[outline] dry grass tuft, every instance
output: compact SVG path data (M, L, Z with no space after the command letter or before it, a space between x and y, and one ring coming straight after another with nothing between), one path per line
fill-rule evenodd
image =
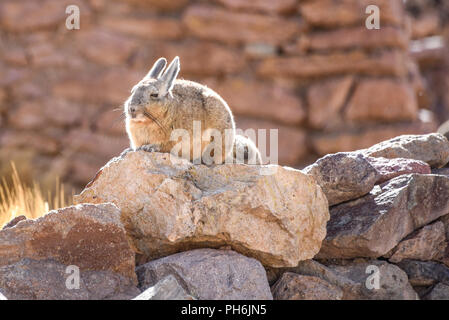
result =
M28 186L22 182L15 165L11 162L12 171L9 183L5 177L2 178L0 185L0 228L14 218L21 215L24 215L28 218L34 219L45 215L48 211L68 206L70 200L66 197L63 184L60 183L59 179L56 180L55 192L48 191L45 196L40 186L35 182L33 182L32 186Z

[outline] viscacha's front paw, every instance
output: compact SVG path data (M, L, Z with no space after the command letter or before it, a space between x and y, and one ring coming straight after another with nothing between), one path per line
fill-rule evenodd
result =
M137 147L137 151L142 150L142 151L151 152L158 152L160 151L160 147L159 145L151 144L147 144L149 145L144 145L138 148Z

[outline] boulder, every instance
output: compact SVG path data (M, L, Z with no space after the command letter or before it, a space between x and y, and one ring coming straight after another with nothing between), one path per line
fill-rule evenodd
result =
M130 278L108 271L96 271L84 270L79 272L79 280L74 280L76 276L73 269L68 266L50 259L40 260L34 260L26 258L18 262L7 265L0 266L0 289L10 300L92 300L115 299L130 299L141 293Z
M377 171L363 155L354 153L337 153L325 156L303 170L304 172L313 176L321 187L327 198L330 206L361 197L371 191L379 177Z
M381 142L367 149L360 151L365 155L373 157L394 158L403 158L419 160L426 162L433 168L439 168L445 166L449 161L449 141L441 134L435 133L424 135L402 135L386 141Z
M434 284L440 282L444 284L449 285L449 268L444 265L443 264L431 261L404 260L396 264L407 273L410 283L415 286L429 286Z
M367 157L367 159L372 166L376 169L379 174L379 178L376 184L380 184L398 176L411 173L430 174L431 172L430 166L426 163L422 161L412 159L398 158L389 159L381 157L373 158L375 157Z
M317 257L321 259L334 258L379 257L384 255L392 249L405 237L417 229L435 220L449 212L449 200L447 196L449 192L449 177L440 175L407 174L397 177L383 184L375 186L371 192L364 197L335 206L331 208L331 218L327 226L327 236L323 242L321 250Z
M352 261L350 260L344 261L338 260L326 265L317 261L313 260L302 261L296 267L290 268L275 269L275 273L281 274L285 272L293 273L305 276L317 277L334 286L340 289L342 293L341 300L348 300L387 299L415 299L416 296L408 283L406 274L397 267L391 264L382 261L374 260L365 260L360 259ZM379 289L370 289L365 285L368 278L372 273L371 269L366 269L370 266L377 266L381 276ZM276 295L273 291L274 298L276 299Z
M167 154L136 151L113 159L101 169L95 178L80 195L75 197L75 203L93 203L114 202L121 210L122 218L135 249L140 255L142 262L172 254L181 251L203 247L216 248L227 245L236 251L259 260L265 265L274 267L295 266L301 260L310 259L319 251L329 217L327 199L313 178L295 169L277 166L256 166L229 164L208 167L204 165L193 165L189 162Z
M143 289L153 286L159 281L169 275L173 275L184 289L191 294L201 300L270 300L272 297L264 268L257 260L249 258L230 250L199 249L180 253L149 262L136 268L140 288Z
M138 281L135 274L135 255L128 242L123 224L120 220L120 212L117 207L112 204L83 204L52 211L39 219L21 221L13 227L5 229L0 231L0 265L6 268L26 258L37 260L51 259L65 265L74 265L83 270L108 271L119 274L134 282Z
M424 298L426 300L449 300L449 286L441 283L437 283L432 289Z
M328 265L328 268L332 270L341 277L346 278L355 283L358 291L358 295L355 299L372 300L414 300L418 299L418 295L413 289L407 278L407 274L395 265L383 261L375 260L362 261L349 262L342 265ZM376 281L370 282L377 274L379 277L379 287L372 286Z
M154 286L147 289L142 293L138 296L132 300L196 300L191 295L186 292L173 275L169 275L158 282Z
M338 286L342 290L343 294L342 299L346 300L351 299L356 299L360 294L359 284L341 275L325 265L314 260L307 260L299 263L297 267L291 268L292 271L299 274L312 276L319 277L334 285Z
M273 296L275 300L341 300L343 295L342 290L326 281L317 277L301 275L289 272L285 272L272 288Z
M397 263L405 259L420 260L424 261L431 260L435 260L439 255L442 249L445 248L445 242L446 238L445 234L445 230L443 222L439 221L429 225L428 225L410 235L399 243L392 251L389 255L389 261L393 263Z

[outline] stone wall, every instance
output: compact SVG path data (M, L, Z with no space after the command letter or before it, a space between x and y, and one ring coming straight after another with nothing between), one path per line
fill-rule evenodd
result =
M428 109L432 110L437 118L441 121L449 120L449 58L448 46L449 36L449 3L446 1L430 0L408 0L406 8L410 14L412 21L412 43L411 47L412 57L418 62L423 78L423 84L425 89L421 99Z
M58 175L75 187L83 186L108 159L120 153L128 144L120 109L134 84L143 77L157 57L164 56L170 59L179 54L182 64L181 77L205 83L222 95L235 113L238 128L279 128L279 163L285 165L302 166L327 153L359 149L403 133L423 133L435 130L437 120L429 113L421 113L423 88L418 68L408 54L410 23L401 0L322 0L312 1L282 0L276 1L216 0L212 1L164 0L25 0L21 1L5 0L0 3L0 164L3 176L10 160L16 161L21 171L45 183ZM78 4L81 12L81 29L69 31L65 26L65 7L70 4ZM381 9L381 30L365 29L365 7L376 3Z

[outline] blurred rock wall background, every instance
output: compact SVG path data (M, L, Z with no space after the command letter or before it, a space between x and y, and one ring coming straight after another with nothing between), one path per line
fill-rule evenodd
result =
M109 158L117 155L128 146L121 108L133 85L145 75L156 58L180 56L182 65L181 77L206 83L225 98L236 116L237 126L241 128L279 129L279 164L300 167L327 153L359 149L400 134L432 132L449 116L449 85L445 35L448 5L441 1L409 1L404 5L403 0L217 0L211 1L191 0L1 0L0 5L0 174L4 175L9 169L9 161L14 160L22 173L46 184L59 175L68 184L79 190ZM365 8L371 4L379 5L381 14L381 30L367 30ZM81 12L81 30L67 30L65 7L78 4Z

